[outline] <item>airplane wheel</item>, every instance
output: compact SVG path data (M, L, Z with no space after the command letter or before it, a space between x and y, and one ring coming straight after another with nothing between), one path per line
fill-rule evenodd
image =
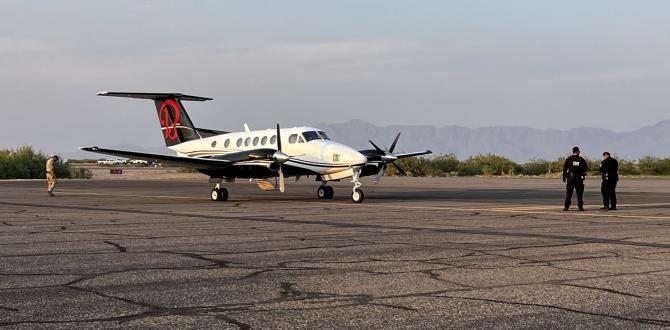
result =
M317 195L319 199L332 199L334 195L334 190L332 187L328 186L320 186L317 191Z
M211 197L211 200L216 201L226 201L228 198L228 192L226 188L222 188L218 189L214 188L215 189L212 189L210 197Z
M327 198L327 192L326 187L328 186L319 186L317 190L317 196L319 199L323 199Z
M331 186L327 186L325 187L326 193L326 199L332 199L334 195L334 190Z
M360 189L355 189L353 193L352 194L352 199L354 203L362 203L364 199L364 194L362 190Z

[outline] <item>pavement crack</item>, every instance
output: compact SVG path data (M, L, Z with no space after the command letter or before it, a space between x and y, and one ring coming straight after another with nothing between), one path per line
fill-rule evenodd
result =
M217 315L216 318L224 321L228 323L236 326L240 329L242 330L246 330L251 329L251 326L227 315Z
M604 292L611 293L632 297L644 299L645 297L637 295L619 291L611 289L596 287L582 285L566 283L564 283L560 285L587 289Z
M109 241L104 241L104 243L111 245L115 247L119 250L120 253L124 253L127 252L127 248L117 243Z
M586 315L593 316L610 318L644 324L658 325L665 326L670 326L670 321L666 320L639 318L628 317L616 315L593 312L589 312L566 307L557 306L553 305L532 303L516 302L492 299L443 295L438 295L435 297L441 297L453 299L458 299L476 301L510 305L521 306L545 308L555 309L563 311Z
M204 256L204 255L196 253L182 252L166 251L162 251L162 253L166 253L171 254L183 256L191 258L198 260L209 262L219 267L225 268L229 268L231 264L233 264L234 263L228 261L217 259L209 258Z
M4 306L0 306L0 310L3 310L13 312L18 312L18 309Z

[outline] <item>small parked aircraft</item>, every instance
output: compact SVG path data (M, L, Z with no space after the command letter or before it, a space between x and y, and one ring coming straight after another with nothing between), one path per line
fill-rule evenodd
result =
M409 153L393 154L399 138L399 132L388 151L384 150L369 140L374 149L358 151L343 144L332 141L324 131L317 128L307 127L280 128L279 124L273 129L251 131L245 124L245 132L228 132L194 127L181 101L205 101L213 99L176 93L147 93L99 92L99 96L106 96L148 99L154 101L166 146L177 154L176 156L144 153L100 148L96 146L79 148L86 151L165 164L192 168L210 177L210 182L215 183L210 196L212 200L220 201L228 199L228 192L221 183L233 183L236 178L255 179L259 187L264 190L276 190L275 186L268 180L274 178L281 192L285 192L285 178L314 175L321 184L316 191L319 199L332 199L335 191L327 183L351 177L353 185L351 199L356 203L361 203L364 199L360 177L375 175L374 181L378 182L388 164L396 166L400 172L404 172L394 162L401 158L430 154L430 150Z

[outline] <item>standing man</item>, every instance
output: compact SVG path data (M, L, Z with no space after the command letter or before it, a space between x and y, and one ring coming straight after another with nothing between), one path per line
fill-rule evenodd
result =
M617 200L615 191L618 180L618 162L616 159L612 158L609 152L603 152L603 160L600 166L600 172L602 179L601 191L603 198L603 206L600 210L616 210Z
M58 155L53 154L55 155L50 155L46 163L46 173L48 185L48 189L47 191L50 197L51 196L55 196L53 192L54 189L56 184L55 168L55 164L59 159Z
M588 167L586 160L580 156L580 151L578 147L574 147L572 156L568 157L565 162L563 168L563 182L567 184L565 204L564 211L568 211L570 207L573 192L575 189L577 193L578 205L580 211L584 211L583 204L584 181Z

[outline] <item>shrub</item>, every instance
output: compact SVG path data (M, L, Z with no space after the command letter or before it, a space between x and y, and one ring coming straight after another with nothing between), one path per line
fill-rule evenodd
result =
M504 157L491 154L487 154L485 155L479 155L471 157L460 165L459 170L459 174L464 175L475 175L479 174L488 175L507 175L522 174L523 170L521 166L509 159Z
M178 167L176 171L178 173L197 173L198 171L192 168L186 167Z
M0 150L0 179L37 179L46 177L46 171L45 166L47 157L40 152L36 152L30 147L26 146L11 150ZM70 178L70 172L69 164L58 161L55 165L55 173L58 178Z
M441 174L436 170L434 168L431 160L421 157L410 157L406 158L400 159L395 162L396 165L404 170L408 176L437 176ZM386 168L385 175L402 175L397 171L396 166L390 165Z
M81 168L70 168L70 178L77 179L91 179L92 177L92 173L89 169Z
M665 158L665 159L654 157L648 156L639 160L639 169L642 175L670 175L670 158Z
M620 159L622 160L618 160L619 164L619 174L622 175L639 175L641 174L640 169L637 163L636 162L624 159Z
M439 155L431 160L430 162L433 169L437 175L442 176L447 175L454 172L457 172L460 162L454 154L447 154L443 155Z
M522 165L524 175L538 176L552 173L554 169L555 165L553 161L541 160L536 160L534 159Z

